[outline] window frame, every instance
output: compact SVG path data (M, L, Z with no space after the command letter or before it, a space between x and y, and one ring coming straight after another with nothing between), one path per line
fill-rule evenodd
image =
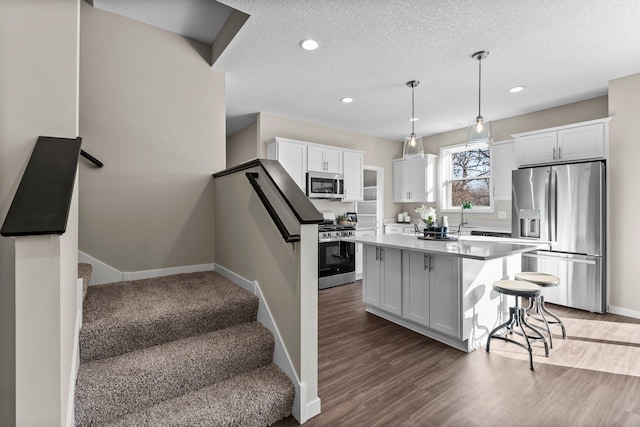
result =
M451 158L452 154L464 151L479 149L489 148L490 153L489 174L489 206L474 206L470 209L466 209L465 212L480 213L493 213L495 204L494 199L494 190L493 179L494 175L493 158L493 150L486 144L477 144L472 147L467 148L465 143L461 144L451 145L441 147L439 155L440 159L440 212L460 212L462 206L450 206L451 197L450 190L450 183L452 179L452 163ZM477 176L469 179L477 179ZM455 181L460 181L460 179L455 179Z

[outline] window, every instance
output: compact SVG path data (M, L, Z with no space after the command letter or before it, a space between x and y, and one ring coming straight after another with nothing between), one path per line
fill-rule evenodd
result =
M461 210L462 203L467 201L471 202L473 211L492 211L493 205L492 201L491 166L491 149L485 145L481 145L467 148L465 145L441 148L441 181L442 185L441 210Z

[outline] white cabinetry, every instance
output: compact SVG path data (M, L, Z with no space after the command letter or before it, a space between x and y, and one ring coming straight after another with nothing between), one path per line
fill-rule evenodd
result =
M385 224L384 229L384 234L415 234L415 228L413 224Z
M491 170L494 195L494 200L511 200L512 186L511 188L512 171L518 167L515 156L515 144L513 140L508 141L494 143L491 149Z
M455 337L460 338L460 307L459 258L446 256L436 256L426 253L410 251L403 251L402 297L403 301L402 312L402 317L445 334Z
M402 310L401 275L401 255L402 251L399 249L385 248L371 245L364 245L364 273L363 281L367 284L364 286L363 299L365 303L379 308L392 314L401 315Z
M460 337L460 321L461 315L460 311L461 297L460 299L459 268L460 258L445 256L431 256L430 263L430 279L429 283L430 293L430 304L429 308L430 328L454 337Z
M363 160L364 156L362 153L356 152L344 151L343 155L344 175L343 173L344 185L344 194L343 201L359 201L363 200Z
M437 156L431 154L427 154L423 157L414 157L406 159L399 159L393 160L394 202L436 202L436 164Z
M358 280L362 279L363 273L363 245L359 243L355 243L355 265L356 279ZM371 236L375 236L376 232L374 228L370 230L355 230L355 237Z
M402 316L405 318L425 326L429 326L429 310L430 306L429 301L430 294L429 283L429 254L425 253L409 251L403 251L403 272L402 295L403 303Z
M343 150L329 148L316 145L308 145L307 170L312 171L341 174L343 170L342 164Z
M306 191L306 184L305 175L306 171L305 166L307 162L307 146L303 142L279 138L275 138L267 142L267 158L279 161L283 167L301 189L303 192Z
M537 131L513 135L515 139L516 155L518 166L576 161L580 160L601 159L607 157L608 135L608 123L610 118L590 121Z

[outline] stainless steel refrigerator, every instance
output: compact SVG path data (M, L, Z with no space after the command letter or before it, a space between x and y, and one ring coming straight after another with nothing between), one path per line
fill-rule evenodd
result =
M606 205L605 162L592 162L557 165L513 170L512 175L512 237L553 242L550 250L540 250L523 255L522 271L536 271L556 275L561 279L558 287L544 288L545 301L571 307L601 313L606 312Z

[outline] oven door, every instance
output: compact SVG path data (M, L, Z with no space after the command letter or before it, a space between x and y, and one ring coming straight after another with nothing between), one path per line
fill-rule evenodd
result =
M355 281L355 243L338 240L330 241L319 242L318 255L318 273L319 289L323 289L348 283Z

